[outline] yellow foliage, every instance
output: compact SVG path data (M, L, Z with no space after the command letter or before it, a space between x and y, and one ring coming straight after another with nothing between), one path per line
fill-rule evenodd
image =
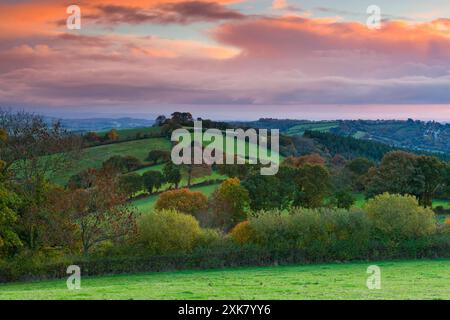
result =
M239 244L244 244L249 242L251 235L251 227L249 222L248 220L239 223L231 230L230 235L235 242Z

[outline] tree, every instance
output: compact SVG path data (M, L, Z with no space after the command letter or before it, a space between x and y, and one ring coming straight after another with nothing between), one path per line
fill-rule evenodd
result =
M250 205L251 209L256 211L261 210L266 210L285 207L289 205L290 200L293 198L293 194L285 193L282 184L284 183L288 183L292 180L282 181L277 175L273 176L263 176L258 173L254 173L242 182L242 186L248 191L250 199Z
M366 158L362 157L359 157L352 160L346 164L346 168L351 172L358 176L361 176L367 174L370 168L375 166L374 162Z
M85 134L84 137L85 140L90 143L93 143L101 141L101 137L95 132L89 132Z
M298 190L294 201L294 205L310 208L317 208L323 206L324 200L330 189L330 176L328 170L321 165L311 165L307 164L300 168L294 178L297 184Z
M126 156L124 157L123 158L123 162L127 172L131 172L136 170L140 168L142 165L142 164L139 159L133 156Z
M170 152L165 150L153 150L149 152L147 157L146 160L152 162L155 166L159 161L163 162L166 162L170 160Z
M10 251L22 246L22 242L17 232L17 225L19 218L17 211L19 209L21 200L18 195L13 192L9 190L2 184L0 184L0 255L10 252Z
M17 180L30 180L34 177L39 176L49 178L56 173L68 168L74 159L81 155L82 140L80 136L70 132L62 127L61 122L55 122L50 125L47 124L43 117L37 115L24 112L16 112L4 111L0 109L0 128L3 128L3 141L0 150L0 158L3 162L3 173L9 173ZM8 139L4 139L7 134Z
M123 157L118 155L116 155L111 157L102 163L102 165L103 169L117 172L118 173L124 173L128 172L128 170L124 161Z
M199 192L193 192L188 189L181 189L177 190L170 190L162 193L159 197L156 203L155 210L172 209L183 213L192 215L196 217L202 212L208 210L208 199L203 193Z
M120 177L120 187L122 192L126 194L130 198L134 197L134 195L142 190L143 186L143 180L142 176L136 173L130 173L132 174L127 174Z
M138 169L142 166L140 160L133 156L125 156L125 157L118 155L116 155L111 157L107 160L103 162L102 167L106 169L113 170L119 173L126 173L134 171Z
M364 191L367 181L367 177L370 170L375 167L375 163L367 158L360 157L354 159L347 163L347 164L343 169L341 173L341 178L344 178L346 180L350 180L352 190L359 192Z
M67 185L70 189L80 189L78 188L86 189L92 187L95 177L97 170L93 168L89 168L87 169L82 171L70 177L70 178Z
M111 141L115 141L119 140L119 135L116 129L111 129L110 131L106 133L105 138L106 140Z
M175 112L171 114L171 121L180 125L185 126L192 126L193 124L193 118L191 113L185 112Z
M158 171L150 171L152 170L145 172L143 175L143 184L146 189L149 193L150 194L152 194L155 189L159 189L165 181L164 182L164 177L162 173Z
M73 237L75 230L75 226L72 222L69 215L65 209L64 205L68 203L66 195L66 190L56 185L41 177L36 177L24 184L17 185L16 187L22 200L19 212L18 230L22 241L30 250L38 250L43 247L73 245Z
M436 192L445 185L445 164L435 157L425 156L419 156L409 153L401 151L387 153L383 159L378 169L372 172L367 188L368 195L371 196L387 192L392 194L413 195L417 197L421 205L428 207L432 207L432 200Z
M240 180L236 178L229 178L222 183L212 196L211 203L212 209L218 225L222 227L226 232L237 224L247 219L247 215L250 205L250 198L247 190L240 184Z
M169 162L163 167L164 180L168 183L177 188L181 180L181 172L179 168L171 162Z
M290 167L297 168L301 167L307 164L314 165L320 165L324 166L325 165L325 161L319 154L315 153L314 154L304 155L306 156L296 157L293 156L286 158L281 165Z
M86 189L78 189L70 192L69 197L66 202L66 207L65 211L70 215L79 228L79 236L82 244L83 254L88 255L93 246L107 240L113 241L130 236L135 233L135 213L130 208L127 202L127 198L120 189L118 178L114 173L106 170L101 170L96 175L93 187Z
M350 209L355 202L355 199L350 192L346 191L337 191L334 195L334 203L337 208L346 209Z
M166 121L166 119L167 121L166 116L162 115L159 115L155 120L155 126L159 126L163 125Z
M435 157L425 156L419 156L416 160L416 166L419 174L423 180L423 186L419 194L419 203L426 207L432 207L432 201L436 192L439 188L445 184L445 164L443 163Z
M403 195L407 194L419 196L423 187L423 179L420 175L417 168L416 163L417 156L413 154L401 151L394 151L386 154L382 160L379 167L372 172L366 190L367 196L369 197L386 192L393 194L399 194Z

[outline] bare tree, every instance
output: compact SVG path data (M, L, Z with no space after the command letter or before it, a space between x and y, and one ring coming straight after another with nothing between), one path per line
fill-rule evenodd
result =
M74 158L80 155L82 148L82 141L81 137L64 129L59 121L48 124L42 116L22 111L16 112L0 109L0 127L6 132L7 138L3 146L0 150L0 159L4 162L3 173L11 173L15 179L22 180L28 180L34 177L43 177L48 178L52 175L66 168Z

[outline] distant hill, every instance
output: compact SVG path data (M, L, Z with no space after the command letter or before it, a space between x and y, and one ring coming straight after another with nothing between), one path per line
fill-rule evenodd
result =
M390 146L431 152L450 153L450 124L431 122L417 121L410 119L406 121L396 120L345 120L323 121L294 120L286 119L263 119L251 122L234 122L233 125L238 125L259 128L280 129L281 133L294 136L303 135L305 131L310 131L329 132L341 136L374 141L381 142Z
M127 129L147 127L151 126L156 122L153 120L142 119L128 118L120 118L116 119L112 118L103 118L81 119L61 119L46 117L45 120L50 123L55 121L59 119L64 127L71 131L83 132L92 131L104 131L109 130L113 128L118 129Z

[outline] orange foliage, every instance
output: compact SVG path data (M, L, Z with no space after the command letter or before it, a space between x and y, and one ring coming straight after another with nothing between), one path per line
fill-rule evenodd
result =
M208 207L208 199L203 193L199 192L192 192L188 189L180 189L176 190L170 190L162 193L159 197L154 208L158 210L169 209L173 209L183 213L190 214L196 216L200 212L206 210Z
M302 167L307 164L314 165L319 165L324 166L326 163L325 159L322 158L319 154L315 153L313 154L306 155L299 157L289 157L284 161L284 165L297 168Z
M450 218L447 218L445 221L445 225L450 228Z

